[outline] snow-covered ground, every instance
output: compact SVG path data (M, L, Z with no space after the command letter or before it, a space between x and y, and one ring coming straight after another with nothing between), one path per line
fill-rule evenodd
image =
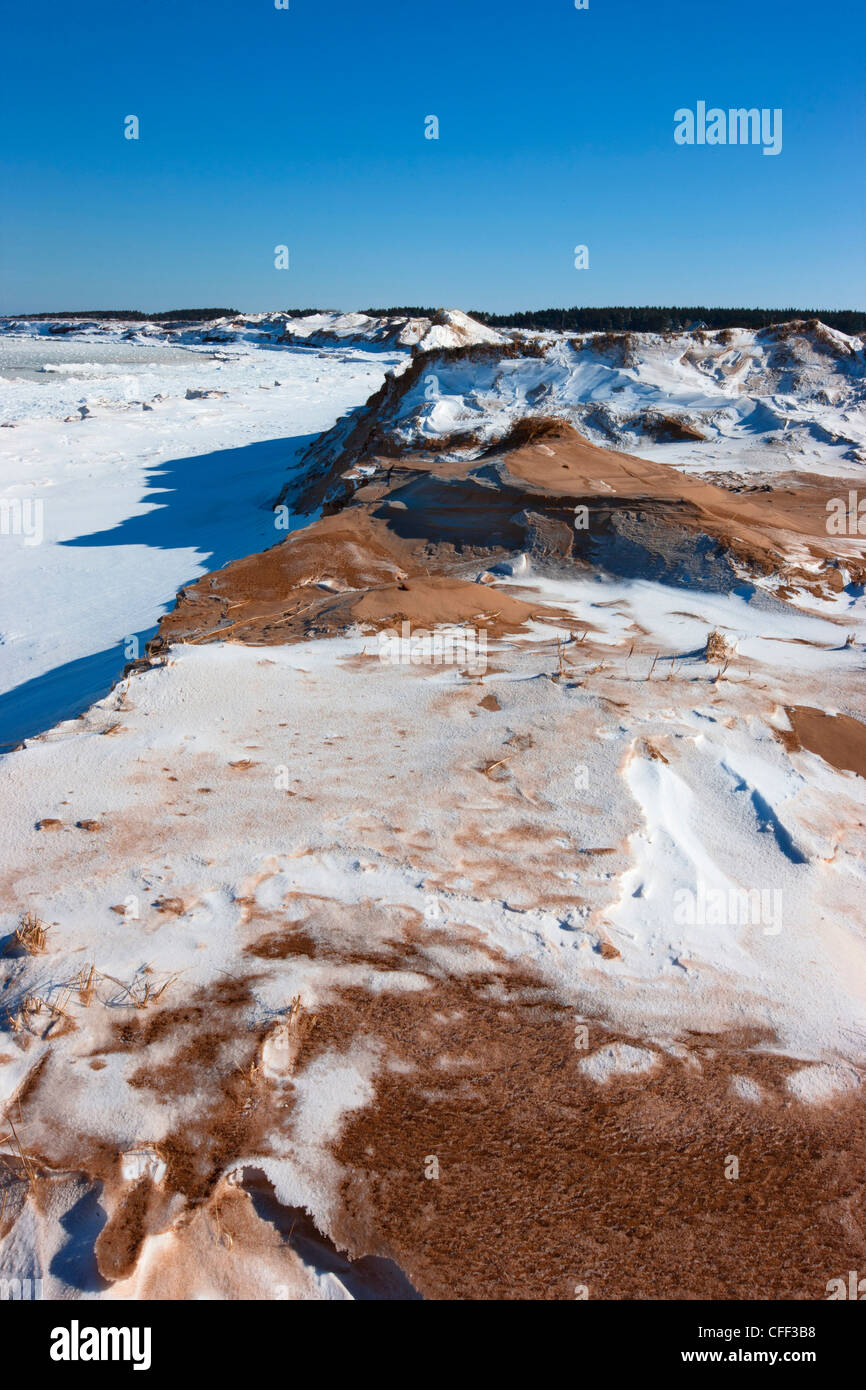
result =
M323 354L313 349L242 344L226 349L126 342L119 333L60 340L22 334L0 336L0 416L15 427L0 431L0 502L8 505L0 537L0 748L81 709L106 690L143 643L181 585L207 570L282 539L272 508L276 490L310 439L344 412L362 403L406 356L352 346Z
M418 347L422 350L450 349L477 344L503 345L510 337L485 326L459 310L439 310L433 317L375 316L362 313L317 312L301 316L284 313L262 313L195 322L153 322L146 320L53 320L0 318L0 365L7 351L3 346L4 337L42 339L42 346L68 344L67 361L77 356L86 361L86 344L104 351L121 348L118 359L121 363L129 350L154 345L178 348L205 346L215 350L235 344L277 349L286 346L312 346L329 349L354 348L400 351ZM65 359L62 350L57 358L49 361Z
M776 330L573 336L532 334L526 340L538 355L490 356L488 360L436 357L400 401L392 424L408 447L434 447L445 438L458 447L461 434L476 436L476 448L506 434L515 420L528 415L552 415L570 420L585 437L605 446L664 461L690 472L751 474L761 471L806 471L859 478L866 463L866 359L862 340L820 326L820 332L804 324L785 335Z
M784 473L858 480L863 466L863 344L828 332L695 334L612 343L490 334L454 311L435 322L263 315L159 334L149 325L101 328L47 342L44 324L0 336L0 395L13 428L0 433L0 496L44 501L44 538L0 536L0 652L10 715L45 729L0 760L0 940L5 939L1 1036L0 1268L66 1298L570 1297L577 1279L602 1297L822 1296L829 1276L866 1258L850 1209L860 1185L866 1064L866 748L862 699L866 621L855 537L834 554L817 507L814 535L788 496L787 524L723 488L698 487L644 459L768 487ZM76 682L80 664L111 654L105 687L123 664L123 638L149 630L181 584L278 541L271 505L317 431L328 431L305 458L340 504L284 547L201 581L177 607L191 628L105 694ZM621 543L638 554L726 555L727 588L606 568L615 545L573 551L569 503L583 495L630 524ZM378 632L411 611L490 632L485 668L382 662ZM463 469L528 415L558 415L639 463L558 435ZM742 1205L719 1176L729 1153L743 1155ZM657 417L683 421L704 438L665 443ZM333 424L382 384L386 368L400 374L375 405ZM504 562L498 532L529 537ZM409 450L447 453L436 475ZM754 546L764 516L773 546Z
M592 1108L628 1085L709 1086L716 1053L700 1039L750 1038L721 1069L738 1125L790 1123L857 1097L862 1088L866 1026L862 903L864 782L805 752L789 759L775 736L788 701L821 691L821 676L788 667L787 648L718 685L702 660L651 681L614 629L615 664L575 659L575 683L555 683L556 647L547 637L494 644L488 676L382 665L364 635L272 648L222 644L174 648L168 665L127 681L88 712L5 759L0 847L7 929L28 909L48 925L45 952L9 962L8 1042L0 1063L0 1098L21 1128L23 1151L49 1167L55 1220L39 1216L20 1180L10 1189L4 1267L46 1280L46 1296L337 1298L355 1297L351 1262L330 1266L248 1224L260 1182L293 1221L308 1213L317 1240L332 1237L355 1256L392 1250L341 1236L343 1188L355 1172L334 1154L346 1130L401 1077L433 1098L464 1071L496 1076L495 1052L467 1059L453 1031L474 990L500 1004L500 1027L522 1039L506 1008L517 979L530 1000L556 999L565 1032L554 1065L570 1076L571 1103ZM719 890L758 896L745 915L693 907ZM341 1016L348 999L368 1000L359 1022ZM401 1162L421 1172L430 1141ZM815 626L803 617L794 642L815 640ZM660 632L666 631L664 595L655 595ZM464 1145L469 1166L483 1164L482 1151ZM435 1029L437 1044L412 1048Z

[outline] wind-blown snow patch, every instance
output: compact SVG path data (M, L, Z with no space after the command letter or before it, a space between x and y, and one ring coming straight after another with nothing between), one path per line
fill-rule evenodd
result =
M790 1074L786 1079L786 1087L795 1098L807 1104L824 1104L841 1095L855 1091L863 1084L854 1068L825 1064L807 1067Z
M655 1069L659 1060L657 1054L645 1049L621 1043L615 1043L598 1050L580 1061L580 1070L600 1084L617 1074L636 1075L647 1073Z

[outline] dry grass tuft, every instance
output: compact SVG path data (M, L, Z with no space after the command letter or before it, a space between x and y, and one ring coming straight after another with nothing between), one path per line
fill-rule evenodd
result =
M726 664L734 654L734 647L728 641L722 633L717 630L713 630L708 635L705 648L705 658L706 662L722 663Z
M279 1026L276 1036L296 1048L311 1034L317 1023L317 1015L309 1013L302 1004L300 994L292 998L288 1009Z
M99 975L92 963L89 968L83 967L78 977L77 982L79 1001L84 1008L88 1008L92 1002L95 995L96 981Z
M16 1034L29 1030L29 1020L31 1016L38 1016L45 1006L43 1001L37 994L28 994L23 999L15 1012L7 1011L6 1022L11 1031Z
M272 1074L269 1069L275 1067L279 1074L286 1076L293 1072L302 1049L317 1023L317 1015L309 1013L302 1004L299 994L292 999L287 1011L277 1022L265 1040L260 1061L250 1073L250 1081L255 1082L262 1066L266 1075Z
M21 915L18 926L6 949L21 949L32 955L42 953L46 947L48 924L44 923L33 911L27 911Z
M160 982L147 978L150 972L146 966L129 984L104 973L101 977L117 985L124 993L110 1002L115 1005L127 1003L140 1010L146 1009L149 1005L158 1001L169 987L179 978L179 972L173 973Z
M128 987L128 994L131 1001L137 1009L146 1009L150 1003L158 1001L163 994L178 977L175 973L159 984L152 981L135 981Z
M302 1040L310 1035L317 1023L317 1015L309 1013L302 1005L300 995L296 995L292 999L284 1021L286 1030L295 1037Z
M30 1033L44 1040L75 1029L77 1024L65 1010L74 986L70 986L60 995L59 1000L48 999L35 993L28 993L20 1003L15 1013L7 1012L6 1023L13 1033Z
M31 1157L22 1146L20 1139L10 1115L6 1118L11 1133L0 1135L0 1144L4 1145L12 1142L17 1150L24 1175L31 1188L35 1183L38 1175ZM20 1100L18 1104L19 1114L19 1126L21 1122ZM6 1158L8 1167L8 1158L5 1154L0 1156Z
M184 914L186 910L186 906L183 899L178 897L172 898L167 898L163 897L154 901L153 906L160 913L180 916Z
M562 438L574 432L570 421L560 417L540 416L522 416L515 420L504 434L500 436L485 449L485 455L502 453L520 449L546 439Z

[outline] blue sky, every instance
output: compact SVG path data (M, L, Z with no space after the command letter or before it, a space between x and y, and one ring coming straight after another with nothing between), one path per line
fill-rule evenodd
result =
M45 1L7 7L0 113L0 311L226 305L246 310L313 305L350 308L409 303L506 311L550 305L656 303L866 308L864 8L858 0L725 0L592 0L583 12L570 0L291 0L288 12L268 0ZM680 147L673 142L674 111L702 100L709 106L783 108L783 149L775 158L752 146ZM122 122L129 113L140 117L140 140L125 140ZM424 139L424 117L439 116L440 140ZM589 270L573 268L576 244L589 246ZM290 248L289 270L274 269L274 246Z

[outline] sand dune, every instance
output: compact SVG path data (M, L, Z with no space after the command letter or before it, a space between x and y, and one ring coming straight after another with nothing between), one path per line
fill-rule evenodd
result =
M858 1207L866 1190L863 675L863 542L827 534L826 505L843 476L780 464L742 476L684 465L680 449L715 448L711 433L634 453L586 438L573 415L501 409L511 363L557 392L560 365L584 348L488 342L466 349L426 345L362 407L311 444L300 479L272 489L305 522L284 541L186 584L149 647L107 698L3 758L0 783L5 1002L0 1065L7 1132L0 1181L0 1241L5 1267L43 1274L49 1296L99 1298L447 1299L824 1298L829 1280L866 1259ZM804 418L814 377L856 369L841 340L755 334L741 372L799 373ZM425 428L415 395L431 362L476 389L474 441ZM383 660L383 634L407 630L484 638L483 659ZM655 342L593 343L584 355L635 375L661 370ZM691 338L690 370L733 374L746 339Z

